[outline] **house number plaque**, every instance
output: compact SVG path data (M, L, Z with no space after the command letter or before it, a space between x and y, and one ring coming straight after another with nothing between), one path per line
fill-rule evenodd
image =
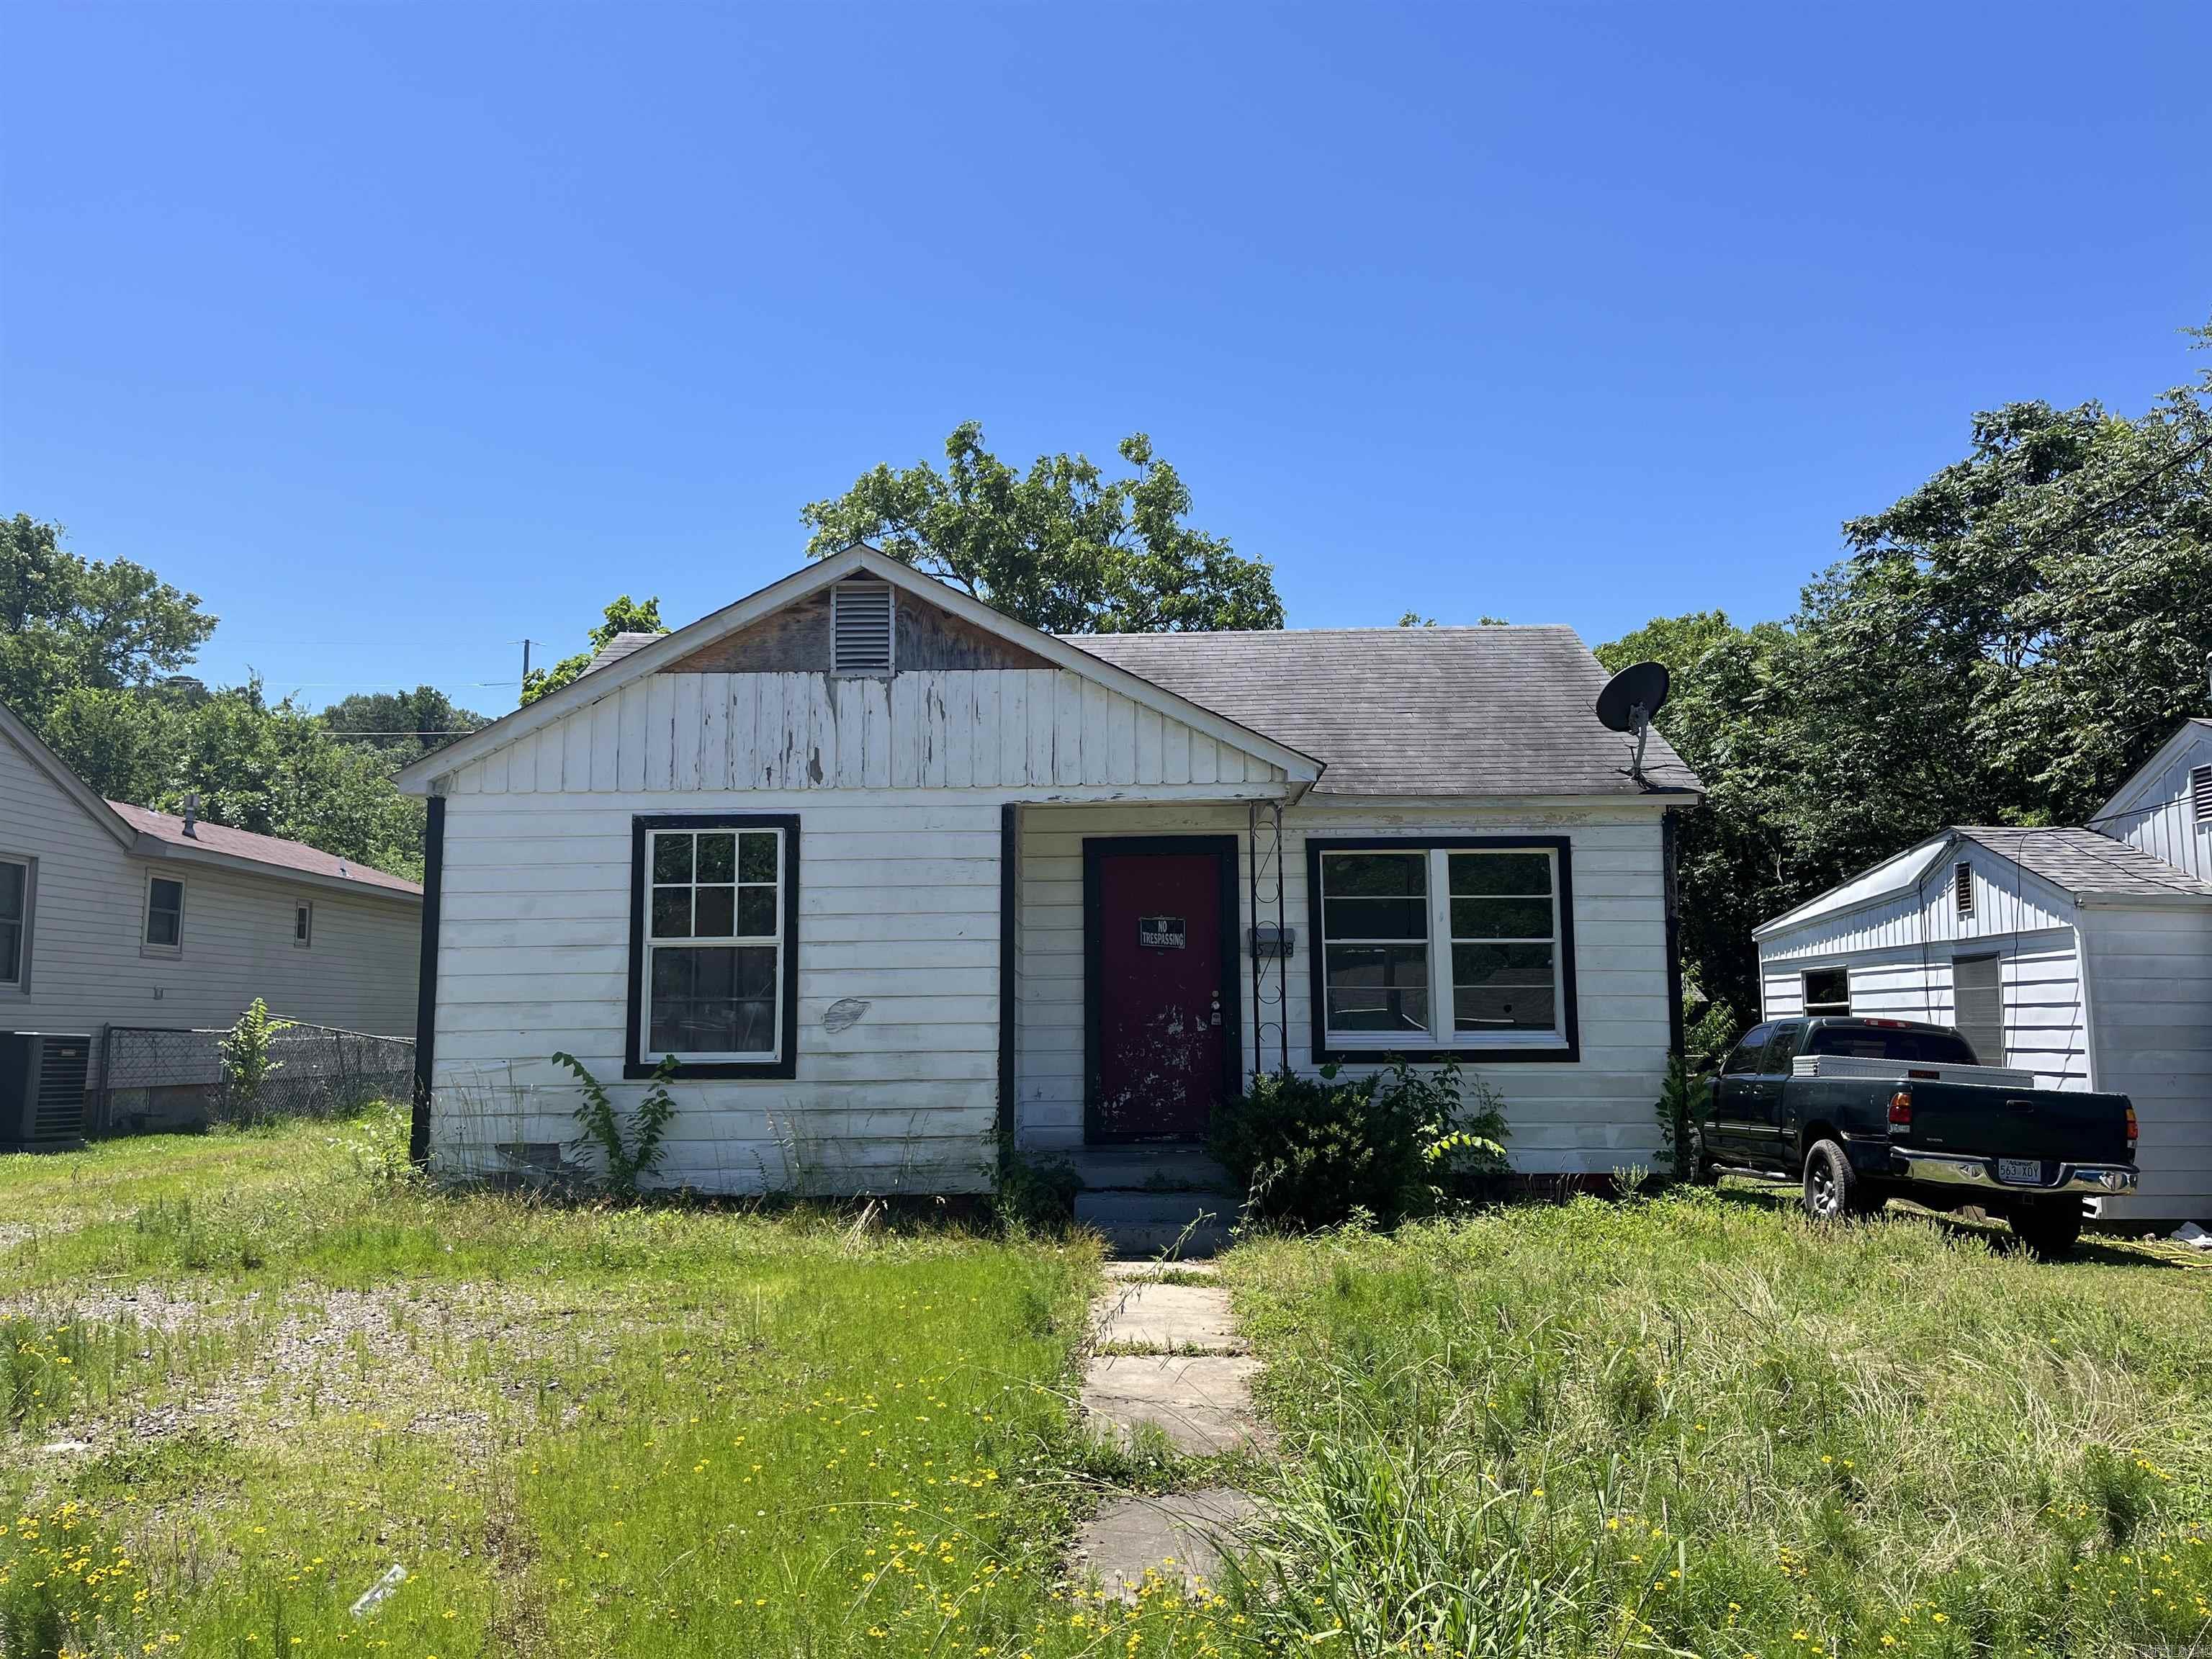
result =
M1139 944L1141 948L1180 950L1186 948L1187 931L1186 919L1179 916L1154 915L1139 917Z

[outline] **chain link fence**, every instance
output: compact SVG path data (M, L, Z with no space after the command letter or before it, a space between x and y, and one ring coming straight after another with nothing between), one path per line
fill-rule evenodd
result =
M125 1133L293 1117L325 1118L347 1115L378 1100L408 1098L412 1090L415 1045L411 1040L295 1023L272 1033L269 1043L270 1070L252 1098L246 1098L226 1080L220 1059L225 1030L108 1026L101 1036L96 1097L89 1114L93 1134Z

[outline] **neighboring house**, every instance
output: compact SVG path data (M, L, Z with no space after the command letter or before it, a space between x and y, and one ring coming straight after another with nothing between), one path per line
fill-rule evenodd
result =
M103 1030L112 1027L210 1028L229 1025L256 996L283 1018L387 1036L410 1033L414 1014L422 899L419 885L301 844L102 800L10 712L0 706L0 1035L37 1032L89 1038L86 1090L97 1094ZM0 1112L0 1146L27 1137ZM10 1099L8 1077L0 1077L0 1107ZM61 1108L49 1104L50 1130Z
M573 1053L628 1107L661 1056L678 1057L663 1181L716 1189L984 1187L1003 1138L1033 1153L1201 1139L1212 1106L1257 1066L1374 1068L1389 1054L1461 1060L1503 1094L1521 1169L1592 1176L1652 1161L1674 1012L1667 898L1668 812L1697 800L1698 782L1656 737L1642 783L1628 775L1629 744L1592 714L1604 672L1567 629L1491 627L1054 638L865 548L848 549L670 635L621 639L578 680L406 769L400 787L430 797L427 925L436 946L417 1042L430 1100L417 1125L424 1152L450 1167L552 1158L574 1135L577 1094L553 1054Z
M2167 1220L2212 1216L2212 720L2190 720L2084 828L1953 827L1757 928L1765 1018L1838 1012L1955 1024L1986 1061L2033 1070L2040 1086L2127 1092L2141 1123L2142 1191L2130 1199L2100 1201L2113 1218Z

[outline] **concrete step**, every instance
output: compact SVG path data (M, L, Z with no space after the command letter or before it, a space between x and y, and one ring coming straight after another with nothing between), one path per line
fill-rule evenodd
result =
M1086 1188L1096 1190L1225 1190L1229 1183L1224 1169L1199 1148L1183 1145L1135 1145L1127 1146L1085 1146L1068 1158Z
M1172 1249L1179 1258L1209 1257L1227 1246L1229 1230L1237 1217L1234 1198L1221 1191L1086 1191L1076 1196L1076 1220L1101 1232L1116 1254L1126 1256L1155 1256Z

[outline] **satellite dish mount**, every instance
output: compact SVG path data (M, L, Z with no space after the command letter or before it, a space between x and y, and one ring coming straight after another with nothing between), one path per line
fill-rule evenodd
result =
M1642 764L1650 724L1666 702L1670 688L1669 671L1661 663L1649 661L1634 664L1612 677L1596 700L1595 710L1601 723L1610 730L1634 735L1635 744L1628 775L1639 785L1646 783Z

